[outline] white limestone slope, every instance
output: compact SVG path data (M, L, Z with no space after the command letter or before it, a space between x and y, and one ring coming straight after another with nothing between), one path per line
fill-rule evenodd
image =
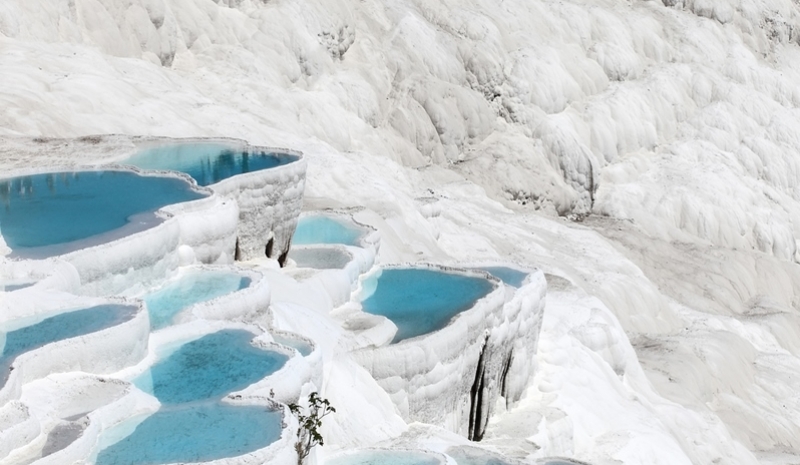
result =
M47 146L29 138L116 133L152 135L238 137L254 144L290 146L309 155L305 198L319 206L364 208L355 216L381 232L380 262L507 260L541 268L561 294L547 299L537 374L520 405L492 420L484 443L529 462L546 455L573 456L591 463L790 463L800 457L800 403L797 396L800 279L797 275L799 103L798 5L787 0L587 1L467 0L335 1L41 0L7 0L0 3L0 154L3 169L49 159ZM286 286L304 295L273 289L281 324L319 342L330 361L325 387L347 415L332 417L330 448L371 446L382 441L409 442L411 435L369 378L337 350L331 321L323 318L333 302L324 282L299 285L287 279ZM586 214L609 216L580 224L555 218L554 212L580 219ZM102 149L83 143L85 160L103 159ZM360 398L374 400L376 407L364 408Z

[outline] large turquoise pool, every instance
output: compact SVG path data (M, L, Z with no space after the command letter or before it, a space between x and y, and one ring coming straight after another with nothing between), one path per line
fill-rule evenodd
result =
M195 179L199 185L206 186L217 183L223 180L240 174L268 169L287 164L299 160L298 156L284 153L260 151L253 152L234 149L224 144L206 143L165 145L144 150L127 159L123 163L151 170L167 170L183 172Z
M223 458L240 456L268 446L280 437L282 426L280 412L269 410L263 407L247 406L233 406L220 403L204 404L165 408L148 417L136 426L134 431L117 442L101 450L96 459L96 465L147 465L209 461Z
M325 215L303 216L298 222L295 232L292 239L293 244L301 245L322 244L341 244L355 246L359 246L359 240L365 231L353 224L344 220L335 218Z
M166 205L197 199L206 195L195 190L185 180L173 177L139 175L131 171L88 171L40 174L0 180L0 233L15 255L50 256L69 252L85 246L85 240L128 226L134 230L147 229L157 223L151 213Z
M228 271L212 270L197 270L188 273L176 280L144 296L150 316L151 329L159 329L171 324L178 313L192 305L219 297L245 288L250 285L251 280L239 274Z
M250 343L254 335L248 331L231 329L215 332L179 346L134 380L134 384L141 389L154 395L163 404L175 404L218 399L233 391L240 390L280 369L288 361L288 356L278 352L257 348Z
M457 314L472 307L475 302L493 290L494 286L488 279L425 268L397 268L383 270L364 280L362 284L366 298L362 303L364 311L389 318L399 328L393 342L397 342L441 329Z

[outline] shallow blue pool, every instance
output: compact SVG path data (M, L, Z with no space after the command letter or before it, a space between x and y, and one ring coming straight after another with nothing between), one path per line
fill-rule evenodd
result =
M476 301L489 293L494 287L492 283L486 279L424 268L398 268L384 270L366 279L362 284L367 297L362 303L365 312L388 317L399 328L393 342L397 342L441 329L457 314L472 307Z
M76 242L128 226L138 230L146 229L156 224L152 215L140 215L152 212L166 205L197 199L206 195L195 190L184 180L171 177L143 176L127 171L84 171L79 172L52 173L18 177L0 181L0 231L7 244L15 254L32 253L45 256L68 252L86 246ZM45 250L39 248L58 245Z
M489 266L487 267L478 267L477 269L484 271L501 280L506 284L517 288L521 287L525 279L530 274L513 268L500 266Z
M201 462L242 455L265 447L277 440L281 433L281 414L263 407L247 406L234 406L217 403L209 403L198 405L172 407L160 410L140 423L130 435L100 451L95 462L99 465L147 465L190 462Z
M340 244L358 246L359 240L363 234L362 229L348 222L325 215L320 215L316 216L307 216L300 219L292 239L292 243L298 245L321 244Z
M199 185L207 186L240 174L268 169L287 164L299 160L298 156L283 153L267 152L247 152L222 144L207 143L203 144L184 144L168 145L144 150L122 162L144 169L180 171L187 174L196 180Z
M280 369L288 359L286 355L273 351L260 349L249 343L255 335L243 330L221 330L182 345L133 381L141 389L154 395L163 404L177 404L203 400L218 399L233 391L240 390Z
M365 450L354 453L340 456L324 462L328 465L438 465L442 462L434 456L421 452L405 450Z
M96 332L119 324L132 319L136 314L138 308L134 306L112 305L103 305L84 309L65 312L7 332L3 349L0 355L0 386L4 385L8 378L9 368L16 357L24 353L41 347L47 344Z
M120 305L102 305L94 307L62 313L6 333L6 339L1 358L11 359L23 353L43 346L50 343L87 334L117 325L134 317L137 311L137 307Z
M198 270L189 273L144 297L150 316L151 329L160 329L172 323L175 316L183 310L194 304L210 300L245 288L250 285L251 279L232 272L215 270Z

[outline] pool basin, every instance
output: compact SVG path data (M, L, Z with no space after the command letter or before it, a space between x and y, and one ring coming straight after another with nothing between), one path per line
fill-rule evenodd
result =
M505 284L516 288L520 288L530 273L509 267L501 266L485 266L483 267L477 267L478 270L484 271L501 280Z
M240 390L279 370L287 361L289 357L282 353L253 346L250 341L256 336L247 331L235 329L227 329L212 333L172 348L166 353L151 367L134 380L134 384L144 391L153 395L163 404L176 404L208 400L220 399L232 391Z
M230 457L237 457L266 447L280 438L282 427L282 416L280 412L260 406L237 406L216 402L164 408L142 420L134 419L109 432L103 441L112 442L109 438L116 436L122 438L100 450L94 462L98 465L148 465L193 462L205 462Z
M472 307L481 298L487 295L495 288L495 284L483 277L429 268L390 268L379 271L362 281L363 294L362 305L365 312L387 317L399 328L392 343L426 334L443 328L457 314Z
M186 144L170 144L146 149L121 162L147 170L166 170L182 172L192 177L200 186L208 186L237 175L273 168L299 160L299 156L283 153L259 150L255 151L218 143L190 143Z
M0 210L0 232L13 257L40 258L62 254L119 238L129 234L151 228L162 221L154 212L167 205L199 199L208 195L197 190L185 179L174 176L148 176L125 170L107 170L103 171L79 171L37 174L0 180L0 200L5 205Z
M151 328L155 330L163 328L173 323L177 315L184 310L198 303L208 301L247 288L251 283L251 279L238 273L230 271L201 269L188 272L171 282L147 294L143 298L147 306L150 317Z
M301 245L326 244L338 244L354 246L359 246L360 240L366 232L351 221L341 218L328 215L320 214L304 216L299 219L295 232L292 238L292 244Z

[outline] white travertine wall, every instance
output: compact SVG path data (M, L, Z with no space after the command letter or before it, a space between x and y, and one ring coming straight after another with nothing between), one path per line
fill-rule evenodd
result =
M134 285L161 279L187 261L186 255L198 261L229 263L233 261L233 249L235 241L237 207L235 203L224 200L212 194L210 197L162 208L166 220L152 228L106 243L67 254L60 258L75 266L81 277L81 293L92 295L116 294ZM213 215L217 221L201 221L201 216Z
M277 149L262 147L249 147L249 150L275 151L297 156L299 160L269 169L243 174L226 179L211 186L213 190L221 195L235 199L239 207L238 243L239 247L239 259L246 260L265 256L268 243L272 238L273 244L269 258L276 258L283 264L302 208L307 162L302 153L286 149Z
M40 432L39 422L31 415L28 406L16 400L13 400L4 404L0 408L0 461L11 453L11 451L32 441Z
M438 425L473 439L480 439L497 400L502 395L508 404L518 401L534 370L532 362L536 352L546 289L543 273L536 271L529 277L526 285L507 297L506 287L500 284L472 308L459 314L445 328L430 334L380 347L361 349L353 352L354 358L366 368L391 397L404 419ZM468 272L488 277L482 273Z
M240 259L245 260L264 256L269 242L273 240L271 258L280 258L287 252L302 206L307 162L302 153L286 149L251 146L242 140L196 138L184 139L162 138L144 138L110 135L90 140L66 139L44 143L50 154L43 158L39 152L31 155L38 164L11 166L8 176L64 170L120 169L183 178L195 184L186 174L172 172L145 170L113 164L122 162L140 147L162 144L213 142L228 144L233 148L249 151L279 152L297 156L298 160L274 168L234 176L206 188L194 185L196 189L210 193L209 197L162 207L157 213L159 223L153 227L98 244L87 241L86 247L59 257L75 266L81 278L81 293L91 295L116 294L135 284L161 278L179 266L194 263L231 263L236 257L237 239ZM4 255L11 251L0 248Z
M464 435L469 433L471 402L470 393L485 341L493 322L501 317L504 301L504 289L493 278L495 289L469 309L459 314L444 328L436 332L374 349L364 349L353 352L354 358L371 373L378 383L390 396L404 419L439 425Z

